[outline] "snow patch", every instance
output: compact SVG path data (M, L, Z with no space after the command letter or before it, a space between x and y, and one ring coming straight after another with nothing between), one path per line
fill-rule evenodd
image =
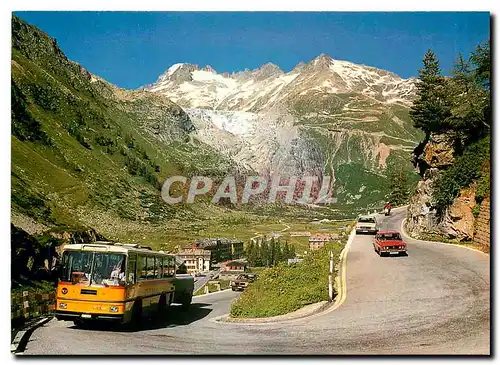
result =
M168 68L167 75L171 75L177 71L180 67L183 67L181 66L185 64L183 63L175 63L177 64L173 64L169 69Z

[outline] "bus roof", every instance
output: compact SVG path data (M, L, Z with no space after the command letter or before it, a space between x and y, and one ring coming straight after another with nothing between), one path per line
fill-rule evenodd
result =
M63 247L63 251L69 250L74 251L87 251L100 252L121 253L126 254L130 252L150 253L156 255L171 256L175 256L172 254L168 254L161 251L154 251L149 247L145 246L141 246L138 244L125 244L117 242L107 242L99 241L97 242L81 244L68 244Z

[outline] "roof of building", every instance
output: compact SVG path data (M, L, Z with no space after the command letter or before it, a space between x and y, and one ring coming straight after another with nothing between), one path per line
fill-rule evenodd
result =
M230 260L223 263L226 266L247 266L247 263L240 261L234 260Z
M177 252L177 255L211 255L211 251L197 248L186 248Z
M331 235L330 234L322 233L317 233L315 234L310 236L309 241L324 240L329 240L331 239Z
M216 246L217 244L221 245L238 244L238 243L243 244L243 240L224 238L204 238L196 240L196 245L201 248L210 247Z

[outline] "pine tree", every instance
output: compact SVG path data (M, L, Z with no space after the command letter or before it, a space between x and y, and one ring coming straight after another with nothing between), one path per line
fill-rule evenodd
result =
M464 146L474 142L485 136L489 132L491 123L490 95L489 86L489 72L485 63L489 62L489 51L487 54L482 47L478 53L473 53L467 62L460 53L454 65L453 73L453 77L449 80L447 93L451 108L450 116L446 119L446 123L454 132Z
M275 260L275 265L283 261L284 261L281 242L280 243L279 239L275 247L275 255L274 262Z
M390 187L389 185L390 192L388 198L389 202L394 206L401 205L407 202L410 195L409 186L408 175L404 169L400 167L397 167L392 169L389 173L389 177Z
M464 142L464 144L468 144L467 140L472 137L475 141L476 132L480 132L479 128L483 118L481 103L481 95L485 92L479 88L477 84L469 63L459 54L453 70L453 77L448 84L448 95L451 107L451 114L447 119L447 123Z
M425 54L423 61L424 67L419 70L419 82L417 84L417 97L409 113L415 127L419 128L429 136L431 132L442 132L445 127L445 120L450 114L450 109L446 97L446 79L441 75L441 71L437 57L430 49Z
M285 243L283 247L282 254L284 260L291 258L290 255L290 248L287 241L285 241Z
M254 266L259 267L263 266L262 253L262 239L260 239L256 244L254 247L254 250L252 255L254 263Z
M249 244L246 246L245 251L245 255L250 266L255 266L256 259L255 256L255 245L253 240L251 240Z
M475 77L484 90L490 90L491 72L491 60L490 41L488 41L483 44L478 45L475 50L472 54L470 58L471 63L476 67L474 71Z
M269 267L270 265L270 257L269 246L267 242L267 239L264 237L262 240L262 242L260 248L260 255L262 266Z
M269 266L271 266L271 267L275 265L275 261L276 245L275 239L273 237L270 239L269 246Z

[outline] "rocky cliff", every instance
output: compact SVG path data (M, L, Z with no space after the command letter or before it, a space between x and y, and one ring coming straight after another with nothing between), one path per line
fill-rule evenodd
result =
M479 183L475 181L467 186L461 188L451 204L446 207L439 206L433 196L436 183L441 175L454 164L457 154L457 146L453 133L446 134L432 135L421 143L413 152L413 162L421 177L408 208L406 229L413 237L420 238L444 237L448 239L459 241L469 241L478 240L475 236L479 233L483 242L485 236L489 237L489 199L485 199L482 203L477 202L476 195ZM476 217L481 212L481 226L478 231L479 221ZM485 212L488 204L488 213Z

